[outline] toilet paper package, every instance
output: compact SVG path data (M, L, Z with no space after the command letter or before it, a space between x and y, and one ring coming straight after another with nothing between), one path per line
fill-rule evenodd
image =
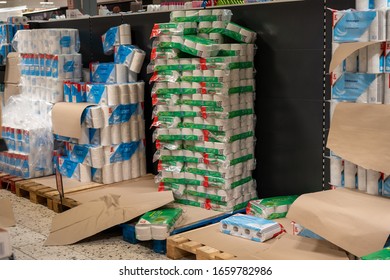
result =
M154 25L151 32L150 38L154 38L163 35L179 35L177 36L186 35L190 35L197 34L197 23L195 22L170 22L168 23L160 23L154 24Z
M260 242L264 242L281 234L285 231L282 226L278 223L258 217L240 214L236 214L232 216L227 218L220 221L220 231L223 233L244 238L249 239L253 241Z
M250 201L246 209L246 214L255 216L260 217L266 219L271 219L284 218L287 214L289 208L298 197L297 195L292 195L290 196L283 196L273 197Z
M78 163L84 164L91 167L97 168L101 168L104 164L104 153L103 148L102 146L82 145L71 143L67 143L66 147L67 149L68 158L72 161Z
M116 83L116 64L112 63L91 63L90 66L91 76L90 78L91 82L96 83L111 84Z
M137 240L145 241L146 240L165 240L169 236L175 225L179 220L183 212L182 208L166 208L164 209L160 209L148 212L141 216L135 227L135 232Z
M381 195L383 196L390 197L390 176L386 174L384 174L383 179L382 187L382 191Z
M197 10L179 11L175 11L171 12L170 16L170 20L173 22L201 22L205 21L208 22L219 21L230 22L232 16L232 12L230 10L226 9L222 9L220 10L203 10L195 11Z
M101 36L103 46L103 50L105 54L109 55L113 53L114 51L114 47L120 45L131 45L131 28L129 24L121 24L123 25L113 27L107 30L107 32Z
M333 25L332 29L333 37L333 42L341 43L350 42L382 41L386 40L386 18L384 10L357 11L351 10L346 10L342 11L333 11Z
M164 48L156 47L152 47L150 60L155 61L153 60L160 59L167 59L178 58L182 55L181 54L180 50L176 49Z
M212 26L210 27L203 28L199 28L198 32L201 34L221 34L221 35L229 37L239 42L246 43L253 43L256 39L256 32L253 31L247 28L241 26L237 24L230 22L213 22Z
M86 101L90 103L101 104L106 104L107 106L107 89L105 84L87 84L86 87Z
M114 60L115 64L121 64L126 65L129 69L131 71L135 73L139 73L143 64L146 54L144 51L134 46L130 45L120 45L115 47Z
M59 157L58 160L58 169L60 173L68 178L76 179L77 180L81 182L90 182L91 180L91 167L88 166L83 164L74 162L68 159L63 157Z
M332 73L332 77L331 92L333 100L342 101L356 102L361 103L367 103L369 99L374 101L381 102L383 99L383 92L384 88L383 83L383 74L350 73Z

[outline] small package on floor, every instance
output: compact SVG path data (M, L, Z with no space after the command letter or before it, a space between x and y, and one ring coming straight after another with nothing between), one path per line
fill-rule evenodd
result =
M266 219L270 219L283 218L287 215L288 210L290 206L298 197L297 195L292 195L290 196L282 196L266 198L265 199L253 200L249 202L246 211L247 214L259 217Z
M269 220L258 217L248 215L240 214L236 214L220 221L220 231L223 233L248 239L258 242L264 242L277 236L286 231L284 229L279 223Z
M181 208L167 208L148 212L142 215L135 227L136 235L136 239L141 241L152 240L165 240L169 236L175 225L181 216L183 211Z
M381 250L370 254L362 257L361 259L364 260L390 260L390 247L388 247Z
M10 241L9 232L4 229L0 228L0 260L2 259L6 259L12 256L12 249Z

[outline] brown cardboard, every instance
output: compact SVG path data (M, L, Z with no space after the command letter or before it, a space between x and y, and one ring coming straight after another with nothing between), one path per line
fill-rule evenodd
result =
M379 42L353 42L349 43L345 43L341 44L337 47L333 53L329 68L329 72L333 72L335 68L342 63L342 61L346 59L346 58L357 50L376 43L381 43Z
M284 234L277 238L272 239L262 243L249 240L242 238L229 235L220 232L218 223L208 226L180 234L180 236L187 238L192 241L198 242L204 245L209 246L218 250L235 255L239 259L282 259L286 260L291 259L313 259L322 260L333 259L337 260L344 259L348 259L345 253L334 249L328 246L329 243L298 236L293 236L289 234Z
M56 216L53 219L51 231L44 245L65 245L72 244L91 236L111 227L127 222L147 212L163 206L173 201L174 199L171 191L163 191L165 192L147 193L140 194L129 192L120 196L116 195L107 195L98 199L80 205Z
M0 227L11 227L16 225L16 223L13 211L11 202L7 199L0 199Z
M4 93L3 104L6 105L10 97L15 96L20 94L20 88L18 84L5 84Z
M5 84L10 83L15 84L19 84L20 82L20 54L15 52L12 52L7 55L5 72L4 81Z
M76 191L80 191L82 189L88 189L100 186L102 186L103 185L95 182L83 183L75 179L68 178L64 176L62 177L63 182L64 192L65 194ZM53 190L57 190L55 175L50 176L31 179L33 182L49 187L53 188Z
M327 142L327 147L337 155L344 159L352 162L364 168L379 171L390 175L390 122L386 121L390 119L390 106L381 104L340 103L336 107L333 116Z
M57 103L53 106L52 113L52 119L53 133L63 136L80 139L82 130L81 129L81 117L84 110L88 107L94 105L90 103L73 103L61 102Z
M380 197L343 189L339 189L305 194L300 196L292 205L286 217L296 222L343 249L359 257L382 249L390 233L390 200L386 198Z

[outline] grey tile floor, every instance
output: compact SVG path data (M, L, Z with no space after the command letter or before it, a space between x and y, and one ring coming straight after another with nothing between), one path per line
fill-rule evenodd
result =
M13 227L5 228L9 231L15 259L18 260L128 260L167 260L165 255L153 252L151 242L142 242L138 244L131 244L122 240L122 233L119 227L115 227L72 245L62 246L45 246L43 245L49 233L52 219L57 214L51 210L44 206L30 202L28 199L19 197L6 190L0 189L0 198L6 198L11 201L17 225Z

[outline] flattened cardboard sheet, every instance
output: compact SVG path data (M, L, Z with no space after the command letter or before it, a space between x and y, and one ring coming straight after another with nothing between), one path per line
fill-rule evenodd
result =
M52 119L53 133L63 136L80 139L82 130L81 129L81 117L83 112L87 107L92 106L97 104L85 103L75 103L59 102L54 105L52 111Z
M343 249L359 257L369 254L382 249L390 233L390 199L366 194L355 191L342 189L323 191L301 195L291 206L287 215L287 218L296 222Z
M11 227L16 225L16 222L13 211L11 201L7 199L0 199L0 227Z
M390 106L382 104L339 103L336 106L333 116L327 141L327 148L343 159L350 161L364 168L382 172L390 175L390 122L385 120L390 120Z

